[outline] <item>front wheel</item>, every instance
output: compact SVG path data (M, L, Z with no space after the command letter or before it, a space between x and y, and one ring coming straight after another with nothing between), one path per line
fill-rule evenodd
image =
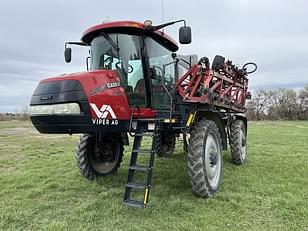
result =
M157 155L157 156L162 157L169 157L173 154L175 147L176 142L176 138L174 133L164 132L160 132L158 136L156 136L155 143L155 147Z
M208 120L203 119L194 125L190 134L190 140L188 150L188 172L193 192L197 195L201 197L212 197L215 193L219 191L221 181L222 177L222 150L219 131L214 121Z
M117 134L98 134L94 135L88 134L84 134L80 136L80 140L77 147L76 158L78 167L82 176L89 180L93 180L96 177L103 176L115 173L120 166L122 160L124 147L121 141L121 136Z

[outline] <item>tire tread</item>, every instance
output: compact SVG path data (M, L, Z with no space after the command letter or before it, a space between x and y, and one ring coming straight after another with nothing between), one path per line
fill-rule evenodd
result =
M204 197L210 197L214 195L218 190L214 191L211 189L206 180L207 177L203 167L203 159L202 161L203 149L204 135L207 130L211 127L215 129L218 136L218 140L220 140L220 136L219 131L214 121L202 119L193 126L191 133L188 151L188 173L192 190L197 196Z
M122 143L120 146L120 155L116 165L111 171L105 174L100 174L94 170L91 166L89 158L90 153L89 152L89 147L90 143L94 137L93 135L87 134L82 134L78 143L76 153L76 160L79 171L83 177L84 176L87 179L91 181L95 179L97 177L99 177L103 175L107 175L114 174L120 166L121 162L122 162L123 154L124 149Z

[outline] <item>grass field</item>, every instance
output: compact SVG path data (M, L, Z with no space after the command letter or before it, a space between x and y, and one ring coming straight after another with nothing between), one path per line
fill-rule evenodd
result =
M122 206L122 200L127 172L130 148L125 149L125 157L121 167L116 175L101 179L96 182L88 182L79 175L75 162L74 153L78 136L39 135L28 122L9 121L0 123L0 230L219 230L299 230L308 231L308 122L259 122L249 123L248 163L243 166L235 166L231 164L229 151L224 153L223 181L220 192L213 199L203 199L195 197L191 192L188 182L185 156L179 143L173 157L166 159L156 158L153 180L154 187L150 196L150 205L143 210Z

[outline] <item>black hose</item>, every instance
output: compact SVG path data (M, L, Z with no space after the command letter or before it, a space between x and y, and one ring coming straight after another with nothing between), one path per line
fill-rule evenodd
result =
M249 74L254 73L257 69L257 64L253 62L249 62L245 64L244 64L242 68L243 71L244 69L245 74ZM255 68L250 71L247 71L247 66L250 66L248 65L253 65L254 67Z

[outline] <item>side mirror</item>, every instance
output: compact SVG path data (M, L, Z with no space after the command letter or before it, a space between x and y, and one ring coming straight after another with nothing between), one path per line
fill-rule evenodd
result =
M184 27L180 27L179 32L179 40L181 44L190 44L191 42L192 35L191 34L191 28L188 26L182 26Z
M72 49L68 47L66 47L64 53L65 61L66 63L70 63L71 61L71 57Z

